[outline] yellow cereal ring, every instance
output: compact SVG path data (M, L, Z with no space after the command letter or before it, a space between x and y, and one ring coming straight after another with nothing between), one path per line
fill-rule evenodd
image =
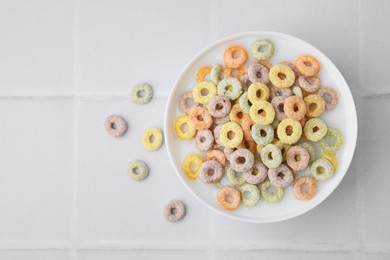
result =
M270 95L270 91L268 87L264 84L259 82L255 82L250 85L248 89L248 97L249 101L253 104L254 103L257 101L263 100L267 101Z
M261 100L254 103L253 103L250 109L250 116L251 118L256 124L265 125L271 124L274 120L275 116L275 112L274 108L271 103L268 102L263 100Z
M224 124L221 128L220 133L220 141L222 145L228 148L235 148L240 145L243 140L243 132L241 128L237 123L233 122L229 122Z
M205 81L203 82L201 82L196 85L193 90L193 100L198 103L204 104L208 104L211 99L215 96L217 95L217 88L215 84L211 82Z
M160 129L156 128L150 128L144 132L142 141L143 143L144 148L150 151L154 151L160 148L162 144L163 138L162 134Z
M275 87L280 88L286 88L290 87L294 84L295 80L295 74L293 70L288 66L283 64L279 64L272 67L269 72L269 77L271 82Z
M315 94L312 94L305 97L304 100L305 103L307 108L306 115L308 117L319 117L325 110L325 102L323 98L319 95Z
M185 159L183 163L183 166L184 172L188 178L193 179L197 179L199 176L199 171L203 163L203 159L200 155L196 154L189 154ZM195 166L195 169L193 169L193 166Z
M209 66L204 66L200 68L197 73L197 77L196 77L198 82L202 82L205 81L205 78L208 73L209 75L211 71L211 67Z
M264 145L260 144L257 144L256 149L258 154L260 154L262 149L264 148Z
M322 155L321 153L321 158L328 159L326 160L330 161L333 166L334 170L335 173L338 166L338 160L336 156L332 153L323 153Z
M302 134L302 127L299 121L294 120L287 118L283 120L282 120L278 126L277 130L277 134L279 138L280 141L285 144L293 144L297 142L300 138Z
M328 129L325 123L322 119L318 118L312 118L308 120L304 126L304 134L306 138L308 140L316 142L322 139L326 134Z
M192 139L195 135L196 133L196 129L190 124L188 124L188 115L184 115L177 117L174 123L174 132L176 136L183 140L188 140ZM187 126L187 128L185 131L185 127Z

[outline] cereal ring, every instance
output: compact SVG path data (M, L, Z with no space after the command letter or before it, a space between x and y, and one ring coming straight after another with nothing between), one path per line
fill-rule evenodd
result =
M257 186L250 184L245 184L240 187L240 188L242 200L243 205L247 207L251 207L255 206L260 199L260 192Z
M281 188L287 187L289 185L293 182L293 176L291 170L284 164L280 164L278 167L274 168L270 168L268 171L268 177L271 183L275 186Z
M319 159L312 163L310 170L312 175L315 179L320 181L324 181L328 179L333 176L334 172L334 168L331 162L326 159L322 158Z
M281 142L282 141L276 139L277 141L272 144L276 145L281 151L282 155L282 162L286 160L287 153L291 146L290 144L285 144Z
M255 162L252 169L243 173L243 177L246 182L250 184L258 184L264 181L267 177L267 169L264 165L264 164L258 161L256 162Z
M221 125L230 121L229 115L226 116L221 118L214 118L214 123L217 125Z
M322 155L321 153L321 158L327 159L332 165L334 169L334 171L335 173L338 167L338 160L336 156L332 153L323 153Z
M163 140L163 137L160 129L156 128L150 128L144 132L142 141L143 143L144 148L150 151L154 151L160 148L162 144Z
M223 125L220 130L219 136L219 140L223 146L227 147L228 148L234 148L236 147L242 142L243 138L243 132L241 128L237 123L233 122L228 122Z
M236 186L240 186L244 184L245 182L245 180L242 174L233 170L229 165L226 170L226 175L228 180L232 185Z
M305 103L300 97L296 96L290 96L285 100L284 105L284 112L287 117L291 119L299 121L300 120L305 117L306 111L306 107Z
M282 88L282 89L272 86L270 89L270 95L271 99L272 99L276 97L282 97L286 98L292 95L292 92L290 88Z
M305 149L306 149L309 154L309 163L311 163L315 161L316 159L316 150L313 144L309 142L302 142L297 145Z
M270 80L275 87L280 88L287 88L293 85L295 80L295 74L293 70L288 66L281 64L277 64L279 65L275 65L270 69L269 74L269 76Z
M228 148L224 147L223 150L224 153L226 158L229 160L229 158L231 154L232 152L233 154L234 150L233 148Z
M131 98L134 103L141 105L148 103L152 98L153 94L153 90L149 84L143 83L139 83L133 87L131 94Z
M203 159L200 155L196 154L189 154L185 159L183 163L183 167L185 175L189 178L192 179L197 179L199 175L199 171L203 163ZM195 169L194 167L195 165Z
M188 124L188 117L187 115L183 115L176 118L176 119L174 123L174 132L176 136L183 140L188 140L192 139L195 135L196 134L196 130L192 125Z
M250 110L251 103L248 98L247 92L245 92L240 96L239 101L239 105L242 110L246 113L249 114L249 110Z
M215 159L224 167L226 166L227 160L225 156L224 152L220 151L222 150L214 149L216 150L211 150L207 152L206 159L208 161Z
M198 82L202 82L205 81L205 78L208 73L209 75L211 71L211 67L209 66L204 66L200 68L197 73L197 77L196 77Z
M194 128L198 130L202 130L210 128L213 122L212 116L210 114L206 108L202 107L192 107L189 113L188 122L188 123L192 125Z
M253 104L250 109L250 116L251 118L256 124L265 125L271 124L274 120L275 116L275 111L273 107L269 102L262 100L261 100L254 103Z
M219 95L214 97L213 97L210 102L209 102L207 107L210 114L214 117L221 118L226 116L230 113L231 109L231 103L229 99L225 96L221 96Z
M256 147L257 152L260 156L262 150L264 147L264 145L258 144ZM260 158L261 160L261 155Z
M288 118L287 117L284 110L285 102L286 98L282 96L277 96L272 99L271 104L273 105L276 115L276 119L281 121L282 120L286 118Z
M306 123L304 127L304 132L305 136L308 140L316 142L317 141L321 140L326 134L328 130L328 128L323 120L319 118L310 118Z
M128 168L128 175L133 179L136 181L141 181L145 179L148 175L149 171L148 172L148 168L144 162L140 160L134 160L133 162L129 163Z
M258 60L257 62L262 65L265 66L269 71L271 69L272 65L271 63L266 60Z
M269 168L277 168L282 162L282 155L281 151L276 145L272 144L268 144L262 148L261 153L260 152L262 162Z
M227 67L223 69L223 78L233 78L240 79L245 73L244 69L242 67L238 68L229 68Z
M217 89L213 82L204 81L197 84L193 89L193 97L194 101L201 104L205 104L207 105L212 98L217 95Z
M272 142L272 141L274 137L274 129L269 125L264 125L254 124L252 128L252 137L254 141L258 144L266 145Z
M171 201L165 206L164 213L165 218L170 222L175 222L181 220L185 215L186 209L185 211L185 206L182 201L174 200L172 201Z
M248 98L252 104L258 101L264 100L267 101L270 95L270 92L268 87L264 84L259 82L255 82L250 85L248 89Z
M299 177L293 184L293 193L296 198L300 200L308 200L314 197L317 191L317 183L315 179L313 177L309 176L305 176L303 177ZM305 185L308 189L306 190L304 189Z
M317 77L306 77L302 75L298 77L298 80L299 84L302 89L307 92L310 93L316 92L320 87L320 79Z
M210 74L210 78L212 82L216 85L218 85L221 79L222 79L221 75L222 69L222 65L220 64L214 64L212 68Z
M221 125L217 125L213 131L214 136L214 140L217 146L223 146L223 145L220 141L220 131L223 125L222 123Z
M248 75L244 74L246 75L241 76L239 80L242 86L242 89L245 91L247 91L249 87L252 83L249 79Z
M180 96L178 104L180 112L181 112L185 114L189 114L190 109L193 107L199 106L201 105L193 100L192 91L184 93Z
M260 187L261 197L266 201L269 203L275 203L279 202L283 199L284 195L284 189L279 187L274 186L270 181L266 181L262 183L261 182Z
M319 141L319 144L324 151L332 153L335 153L342 147L343 143L343 137L341 133L338 129L330 127L328 127L328 130L324 138Z
M325 102L325 106L326 110L330 110L336 107L338 102L338 98L337 94L335 90L329 87L324 87L319 89L318 94L319 95L323 98Z
M234 104L236 105L233 105L231 110L229 114L229 117L231 121L237 123L237 124L241 124L243 119L249 118L249 116L240 108L239 104Z
M205 161L200 168L199 173L200 171L200 180L206 183L215 183L219 181L220 181L223 176L224 172L222 167L220 163L216 160L214 159L209 161Z
M287 151L286 160L287 164L292 170L296 171L300 171L306 168L308 165L310 157L309 152L304 148L300 146L293 146Z
M248 66L248 71L247 71L249 79L252 82L259 82L264 84L268 84L270 80L269 77L269 70L264 66L260 64L255 63Z
M241 120L241 124L240 124L243 131L244 137L245 140L250 141L254 141L252 137L252 130L251 130L254 123L249 117L246 117Z
M223 187L223 188L219 190L217 197L218 202L224 209L229 210L236 210L241 202L241 196L240 192L236 189L232 187Z
M253 141L251 141L243 139L243 140L241 144L237 146L238 149L243 148L247 149L254 154L256 153L256 143Z
M247 54L243 47L238 46L234 46L229 48L224 52L224 62L228 68L238 68L245 64L247 60Z
M301 88L297 86L294 86L292 89L292 93L296 96L301 97L299 98L303 98L303 94Z
M235 171L240 172L244 172L248 171L253 168L254 162L254 155L247 149L237 149L237 150L230 154L229 159L231 166Z
M214 142L214 137L211 131L206 129L207 130L201 130L197 132L196 137L196 145L198 149L202 151L206 151L210 149L213 146Z
M303 75L308 77L310 76L314 76L318 73L320 69L320 65L317 59L310 55L300 55L296 60L296 67L299 73L303 74Z
M277 134L281 142L287 144L292 144L297 142L300 138L302 134L302 127L299 121L294 120L287 118L286 118L279 123L277 130Z
M274 51L275 49L273 44L270 40L266 39L261 39L257 40L251 44L250 53L253 58L257 60L265 60L269 59L274 55Z
M229 99L234 100L238 98L241 95L242 91L242 87L240 81L235 78L225 78L219 82L217 89L218 89L218 95L223 95L228 97Z
M126 122L121 116L117 115L111 115L107 117L104 124L106 131L110 136L115 137L119 137L123 135L127 130L127 126Z

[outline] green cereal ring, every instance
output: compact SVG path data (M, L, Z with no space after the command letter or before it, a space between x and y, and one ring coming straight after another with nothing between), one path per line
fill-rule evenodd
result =
M144 83L140 83L136 85L135 85L132 90L131 92L131 96L130 96L133 102L140 105L148 103L152 98L153 94L153 90L149 84Z
M163 137L160 129L156 128L150 128L144 132L142 141L143 143L144 148L150 151L154 151L160 148L162 144L163 140Z
M295 74L293 70L288 66L283 64L278 64L273 66L270 70L269 74L270 80L273 85L278 88L287 88L293 85L295 81Z
M305 123L304 130L305 137L309 140L315 142L321 140L327 134L328 128L325 123L324 121L319 118L311 118Z
M271 103L268 102L263 100L261 100L254 103L253 103L250 109L250 116L254 123L262 125L266 125L271 124L274 120L275 116L275 112L274 108Z
M293 144L297 142L301 137L302 133L302 127L299 121L294 120L287 118L282 120L278 126L277 130L277 134L279 138L280 141L285 144Z
M241 192L242 201L243 205L247 207L251 207L255 206L260 199L260 192L257 186L256 185L248 184L244 184L239 188Z
M197 83L194 88L192 93L193 95L193 100L198 103L207 105L211 99L217 95L217 91L216 86L214 83L206 81L205 81Z
M293 94L301 98L303 98L303 94L301 88L297 86L294 86L292 89Z
M213 64L210 74L210 78L212 82L216 85L218 85L221 79L221 75L222 69L223 68L221 64L215 64L214 66Z
M143 161L139 160L134 160L133 162L129 163L128 168L128 174L133 180L137 181L141 181L145 179L148 175L149 172L147 167L145 163Z
M341 133L338 129L330 127L328 127L328 129L327 133L324 138L319 141L319 144L324 151L332 153L335 153L342 147L343 143L343 137Z
M274 143L272 144L276 145L281 151L282 155L282 161L285 161L286 159L287 153L291 146L290 144L285 144L283 143L279 140L278 140Z
M267 125L263 126L258 124L254 124L252 127L252 137L254 141L258 144L266 145L270 143L271 143L274 137L274 130L272 126L271 125Z
M324 181L328 179L333 176L334 172L334 168L331 162L328 160L324 158L319 158L321 159L316 160L311 166L310 170L312 175L315 179L320 181Z
M281 151L276 145L272 144L269 144L262 148L261 153L260 152L262 162L269 168L277 168L282 162L282 155Z
M283 199L284 195L284 189L275 186L268 180L259 185L260 187L261 197L266 201L269 203L275 203L279 202ZM271 190L269 189L273 189L273 191Z
M220 139L219 139L222 145L228 148L236 148L242 142L243 138L243 132L241 128L237 123L233 122L229 122L222 125L220 132ZM234 133L234 136L231 136L230 133Z
M232 185L236 186L240 186L244 184L245 182L245 180L242 174L240 173L242 175L238 175L239 173L235 171L229 166L228 166L226 170L226 175L228 179L228 180Z
M241 95L242 91L242 87L240 81L235 78L226 78L222 80L221 80L218 85L218 95L223 95L228 97L229 99L234 100L238 98Z
M239 99L239 105L242 110L246 113L249 114L250 109L251 105L251 104L248 98L248 93L246 92L244 92Z
M250 53L253 58L257 60L266 60L271 58L274 54L275 48L273 44L270 40L266 39L259 39L252 43L250 50Z
M308 152L310 157L309 162L309 163L313 163L316 159L316 150L313 144L309 142L303 142L297 145L299 146L306 149Z

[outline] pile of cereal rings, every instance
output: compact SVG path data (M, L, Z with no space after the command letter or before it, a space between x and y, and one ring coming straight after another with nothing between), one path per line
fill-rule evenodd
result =
M320 62L313 56L304 54L296 58L294 63L286 61L273 65L268 60L274 55L275 45L268 39L260 39L250 44L249 53L255 62L248 64L248 50L240 46L234 46L227 49L223 56L224 65L220 64L201 67L196 74L197 83L190 92L183 93L178 102L178 107L182 115L176 118L173 126L175 135L180 139L186 141L194 139L200 153L190 153L183 162L183 171L187 178L209 184L214 184L218 189L217 200L221 207L227 210L236 210L241 203L246 207L253 207L261 200L271 203L280 202L284 197L286 188L291 187L294 195L297 199L305 201L312 199L316 195L318 187L317 183L328 180L336 172L338 164L336 153L343 146L343 137L339 130L329 126L319 117L326 111L334 109L338 103L338 96L334 89L322 86L318 74L320 70ZM223 179L227 179L228 185L221 184ZM307 168L311 174L303 175Z

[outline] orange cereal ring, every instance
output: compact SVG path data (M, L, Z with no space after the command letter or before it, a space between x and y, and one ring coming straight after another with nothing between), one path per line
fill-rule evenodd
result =
M250 117L246 117L241 120L241 127L243 131L244 135L244 139L248 141L254 141L251 132L253 130L251 130L254 123L252 119Z
M207 161L215 159L224 167L226 166L227 160L225 154L220 150L214 149L216 150L210 150L207 152L206 159Z
M257 144L253 141L246 140L244 139L241 144L237 146L238 149L242 149L243 148L248 149L251 153L255 154L257 150Z
M245 73L244 69L242 67L236 68L231 68L227 67L223 69L223 78L229 78L233 77L237 79L240 79Z
M189 114L187 122L192 125L195 129L200 130L202 130L210 128L213 122L213 118L212 117L206 108L202 107L192 107L189 112Z
M236 105L233 105L229 114L229 117L231 121L237 123L237 124L241 124L242 120L246 118L250 118L249 117L240 107L239 104L234 104Z
M209 75L211 71L211 67L209 66L204 66L202 67L198 70L197 75L196 77L198 82L202 82L205 81L205 78L208 73Z
M305 103L307 108L306 115L308 117L319 117L325 110L325 102L323 98L319 95L315 94L312 94L305 97L304 100Z
M228 68L238 68L245 64L247 60L247 55L246 50L239 46L234 46L227 49L224 54L224 62Z
M290 96L285 100L284 105L284 112L288 118L299 121L303 118L305 117L306 111L307 110L305 102L299 97L297 96Z
M319 72L320 68L320 64L318 60L314 57L310 55L300 55L296 60L296 64L295 64L298 71L298 72L307 77L312 76L314 76Z
M237 209L241 202L241 196L240 192L236 189L232 187L223 187L223 188L219 190L217 197L218 202L224 209L229 210L233 210Z
M305 177L300 177L296 180L294 181L293 186L293 192L294 196L300 200L308 200L314 197L317 192L317 182L313 177L309 176L303 176ZM304 191L304 186L308 187L307 191Z

